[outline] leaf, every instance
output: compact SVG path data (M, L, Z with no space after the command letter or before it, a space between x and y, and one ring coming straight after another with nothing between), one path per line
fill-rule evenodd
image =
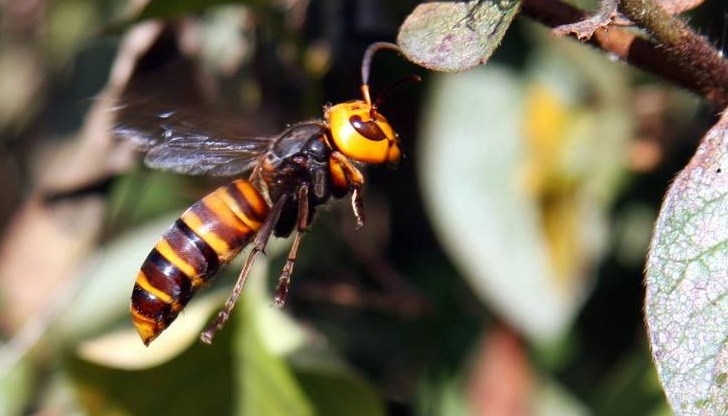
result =
M517 109L523 106L523 91L515 78L501 68L490 65L488 69L441 77L434 83L434 92L428 113L423 119L428 121L424 131L422 147L425 151L419 161L425 202L436 231L446 250L479 296L491 305L509 322L530 338L541 339L551 338L564 327L564 319L574 308L571 295L561 292L551 284L552 278L535 208L524 192L517 190L515 179L518 158L524 153L524 145L520 139L520 111L499 111L499 109Z
M79 356L89 362L112 368L127 370L141 370L157 366L167 362L180 355L194 344L199 342L199 335L207 323L217 311L227 295L221 291L217 293L207 295L193 301L184 311L183 318L169 328L157 339L147 347L141 341L136 331L128 324L123 328L80 343L77 351Z
M235 372L237 381L236 395L237 399L237 413L244 415L290 415L294 416L314 414L309 400L305 395L284 358L274 353L264 341L261 330L281 330L281 328L260 327L256 321L260 309L269 306L263 305L263 301L260 297L250 296L240 298L236 311L239 320L234 347L236 362ZM262 291L251 288L255 294ZM259 284L259 289L264 285Z
M517 11L520 4L519 0L473 0L469 1L437 1L419 4L400 27L397 41L404 55L410 60L431 70L451 72L464 71L480 64L485 63L499 44Z
M236 311L238 319L235 349L239 399L238 414L271 415L376 415L385 415L383 402L377 391L340 361L335 352L321 347L320 336L312 337L311 332L288 316L285 310L271 307L271 297L266 280L257 277L249 281ZM288 248L289 241L275 240L265 253L271 254Z
M631 122L627 111L625 81L619 70L581 48L585 56L573 51L549 50L533 58L525 77L519 77L511 70L492 64L469 73L441 75L435 81L423 131L419 169L425 203L436 232L446 251L480 298L531 341L544 344L556 340L572 321L588 291L595 263L603 253L609 227L607 209L615 194L624 163L623 142L629 137ZM590 94L600 98L586 101Z
M269 292L267 282L262 277L249 280L246 290L248 295L238 312L242 322L238 334L240 367L238 375L241 387L240 413L260 415L268 414L365 415L384 415L384 404L378 392L369 384L341 362L337 354L326 347L321 348L320 335L316 338L311 336L311 329L307 329L288 315L285 309L271 307L272 296ZM286 250L290 241L275 240L265 252L269 254ZM268 386L260 386L262 380L269 382Z
M682 415L728 415L728 274L728 112L724 112L721 119L706 135L692 159L670 187L658 218L648 258L646 280L646 315L653 355L660 379L673 410Z
M71 371L79 400L88 414L151 415L171 414L178 415L192 415L207 414L222 415L233 414L234 402L233 361L230 332L223 331L211 346L198 342L172 360L162 365L137 371L122 370L105 367L74 357L67 360L67 367Z
M32 396L35 376L32 372L32 367L33 363L26 359L20 359L11 364L8 355L8 344L6 343L0 351L0 414L7 415L18 415L25 414L23 409L27 406L27 402Z
M329 415L334 416L338 415L359 416L382 416L386 414L384 404L378 392L368 383L346 368L336 369L316 367L309 368L293 368L302 387L314 405L316 415L325 416Z

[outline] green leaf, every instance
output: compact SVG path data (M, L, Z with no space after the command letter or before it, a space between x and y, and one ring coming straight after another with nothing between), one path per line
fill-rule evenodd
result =
M258 415L273 414L360 415L373 416L385 414L383 401L375 389L342 362L335 352L327 348L321 348L320 337L310 337L312 329L304 327L279 308L271 307L271 297L266 280L260 276L248 282L244 300L239 311L243 324L237 327L240 345L239 351L241 360L239 376L242 384L248 383L249 387L241 389L241 397L249 397L240 403L241 413ZM287 249L290 242L275 239L266 251L267 255ZM263 385L262 381L267 381L269 385Z
M378 392L368 383L346 368L336 369L316 367L303 369L299 368L295 370L302 387L316 409L315 414L321 416L334 416L338 415L359 416L380 416L385 414L384 404Z
M470 1L437 1L420 4L407 18L400 28L397 41L405 56L412 61L431 70L451 72L464 71L487 61L502 39L518 9L520 0L498 0L492 1L472 0Z
M5 343L0 351L0 414L7 415L19 415L24 414L23 410L32 394L33 388L34 375L32 372L32 364L29 360L22 358L17 361L11 363L14 357L12 357L12 344Z
M244 415L257 415L262 416L289 415L293 416L314 414L311 405L294 376L292 371L283 358L274 354L263 341L258 327L255 321L256 315L263 306L260 301L252 297L243 297L238 303L237 315L241 318L236 332L235 353L237 358L236 362L237 388L237 413Z
M657 222L647 265L646 314L653 354L660 379L674 412L683 415L728 415L728 146L728 111L715 126L707 133L694 156L687 166L676 178L668 192Z
M422 380L418 386L416 409L415 414L432 415L465 416L471 414L466 401L466 387L464 386L463 375L459 374L456 375L430 374Z
M628 110L625 78L619 68L607 65L590 51L563 50L544 46L544 52L532 57L524 74L518 77L511 69L492 64L466 73L437 75L423 121L421 151L418 165L425 203L436 232L445 249L477 295L530 340L542 344L555 341L572 322L589 289L593 271L605 248L609 229L608 208L618 188L624 165L624 144L631 133L631 120ZM584 76L579 69L589 70L591 75Z
M199 342L195 343L185 352L163 365L138 371L119 370L101 366L78 358L71 358L68 366L74 379L79 399L89 414L148 415L198 415L202 414L221 415L233 414L234 402L231 344L230 332L223 331L218 336L212 346L205 345Z
M384 405L378 392L364 380L342 363L336 353L321 346L310 334L311 330L307 330L280 309L271 307L271 295L267 288L267 282L259 272L257 277L250 280L236 311L240 319L236 329L237 374L238 380L239 414L266 415L373 415L384 415ZM287 248L288 242L277 240L269 247L268 254Z

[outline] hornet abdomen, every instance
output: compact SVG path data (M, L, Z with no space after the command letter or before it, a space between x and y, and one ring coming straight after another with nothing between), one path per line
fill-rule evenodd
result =
M206 285L222 265L228 263L250 242L268 215L269 207L261 193L247 180L238 179L213 191L186 210L180 217L164 234L149 254L142 265L134 286L131 301L131 309L134 325L146 346L159 335L177 316L198 289Z

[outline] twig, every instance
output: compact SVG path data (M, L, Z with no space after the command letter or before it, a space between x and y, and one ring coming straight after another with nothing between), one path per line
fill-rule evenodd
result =
M680 72L690 75L695 83L694 90L712 102L720 102L722 107L726 107L725 97L728 96L728 62L705 38L698 35L679 18L672 16L652 0L620 0L619 11L650 34L664 51L670 62L677 67Z
M623 0L619 10L639 26L645 28L659 43L643 38L632 32L611 25L604 29L596 31L588 43L636 67L670 81L703 97L712 105L722 110L728 106L728 61L721 58L719 53L708 42L691 31L684 23L663 11L648 0ZM524 15L552 28L578 22L590 17L587 13L560 0L523 0L521 10ZM647 13L640 18L640 13ZM652 5L659 10L653 10Z

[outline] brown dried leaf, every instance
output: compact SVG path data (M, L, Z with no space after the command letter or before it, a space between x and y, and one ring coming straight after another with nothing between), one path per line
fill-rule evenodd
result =
M2 323L5 330L12 332L53 302L58 291L73 277L80 262L94 246L102 223L104 203L99 197L87 197L51 204L45 203L39 195L35 194L28 199L13 219L0 246L0 291L3 295L2 309L0 314L6 318Z

